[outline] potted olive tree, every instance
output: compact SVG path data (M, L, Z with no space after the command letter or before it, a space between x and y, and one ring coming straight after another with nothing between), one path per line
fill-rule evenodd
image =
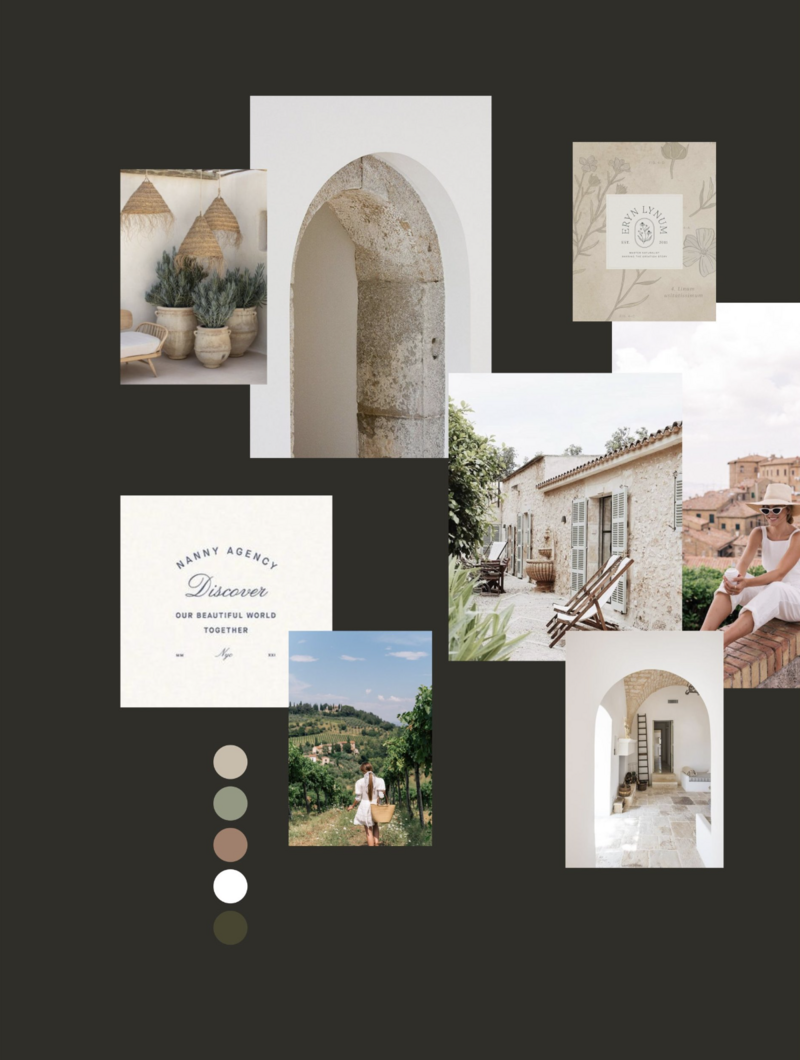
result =
M160 262L156 264L157 281L145 295L145 300L156 307L156 321L167 328L169 333L162 350L169 359L185 359L193 350L196 321L193 306L195 290L208 273L192 258L186 258L181 268L175 265L176 250L173 246L172 256L165 250Z
M226 272L226 280L234 283L236 290L236 307L228 322L231 332L231 357L242 356L255 338L258 330L257 307L266 305L266 294L267 288L264 264L259 264L252 275L247 268L241 274L239 268Z
M194 333L195 340L194 351L197 358L206 368L217 368L228 359L231 349L230 328L226 325L235 307L236 295L235 285L230 281L214 275L200 285L195 291L194 311L198 326Z

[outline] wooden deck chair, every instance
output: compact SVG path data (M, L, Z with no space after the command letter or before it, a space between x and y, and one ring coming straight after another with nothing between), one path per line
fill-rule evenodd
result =
M620 562L608 570L604 569L601 578L597 580L587 594L569 611L557 605L554 609L556 622L550 630L552 637L550 649L571 629L613 631L619 629L618 625L605 619L601 609L609 600L619 579L623 577L633 563L631 557L621 557Z
M500 594L505 593L504 584L504 576L509 560L502 558L507 542L492 542L488 552L488 557L482 560L477 564L478 576L475 581L475 591L479 592Z
M154 376L157 375L152 359L160 356L163 345L169 333L167 328L156 323L146 322L139 325L134 331L126 330L132 326L132 316L129 311L121 310L121 353L120 360L121 366L134 361L147 362Z
M599 568L594 574L590 576L581 588L563 605L555 605L553 615L547 624L547 629L551 630L559 620L559 615L567 614L574 610L587 595L604 576L614 570L624 557L613 553L608 559L603 567Z

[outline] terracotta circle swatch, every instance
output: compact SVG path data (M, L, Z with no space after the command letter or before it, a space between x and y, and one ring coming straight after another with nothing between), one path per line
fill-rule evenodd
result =
M222 747L216 752L213 762L214 768L218 775L226 779L235 779L239 777L245 772L248 762L247 757L243 750L235 745L227 745Z
M217 916L214 922L213 930L216 938L222 943L229 945L236 945L245 938L248 928L246 920L241 913L234 911L225 911Z
M226 862L237 862L246 854L248 844L246 836L238 828L226 828L218 832L214 839L213 847L216 854L220 859Z
M227 786L219 790L214 797L214 809L217 815L224 820L232 821L241 818L247 810L247 799L243 791L237 787Z
M228 904L233 904L240 901L246 895L248 887L246 878L239 870L227 869L219 873L215 878L213 886L215 895L219 900Z

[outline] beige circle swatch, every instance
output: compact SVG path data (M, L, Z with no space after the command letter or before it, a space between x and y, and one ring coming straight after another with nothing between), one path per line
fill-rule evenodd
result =
M215 837L213 845L216 855L225 862L235 862L241 859L247 851L248 847L247 837L238 828L224 828Z
M226 779L234 779L239 777L245 772L248 762L247 757L243 750L235 745L225 745L216 752L213 762L214 768L218 775Z

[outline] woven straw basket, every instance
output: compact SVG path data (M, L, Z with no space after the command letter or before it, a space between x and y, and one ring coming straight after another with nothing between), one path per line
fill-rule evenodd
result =
M385 824L390 822L395 812L395 804L390 804L376 805L370 807L372 817L374 822L380 824Z

